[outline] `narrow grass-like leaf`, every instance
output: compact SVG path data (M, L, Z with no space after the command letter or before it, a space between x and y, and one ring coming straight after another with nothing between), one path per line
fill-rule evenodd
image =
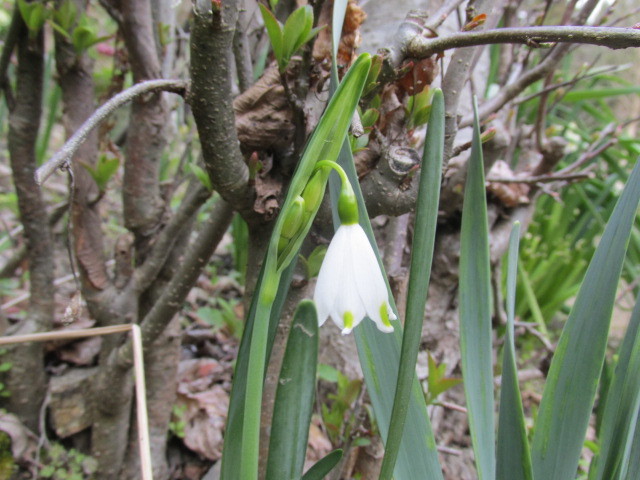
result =
M596 99L607 98L620 95L639 94L640 92L640 86L630 86L626 87L601 88L584 90L574 90L567 93L561 99L566 102L578 101Z
M463 379L468 413L468 419L479 480L492 480L495 476L494 394L493 389L490 269L486 194L482 150L476 103L474 99L474 119L472 147L468 166L463 205L461 230L459 296L460 300L460 343Z
M497 448L497 480L531 480L533 476L530 453L525 424L525 420L518 380L516 361L514 331L516 276L517 272L520 223L516 221L512 230L509 243L507 277L507 297L506 301L507 323L504 345Z
M637 413L635 427L631 448L626 466L625 471L623 476L624 480L636 480L639 472L640 472L640 412Z
M343 453L342 449L336 449L329 453L315 464L303 475L301 480L324 480L331 470L335 467L342 457Z
M297 307L291 327L284 356L276 394L271 431L266 479L271 480L293 479L300 478L304 463L315 393L318 346L318 321L314 302L304 299Z
M565 480L574 479L592 408L605 353L612 309L627 245L640 197L640 162L637 162L624 190L614 209L588 269L570 315L563 330L550 368L536 425L532 449L532 456L535 478Z
M444 100L441 89L436 89L431 104L431 112L425 142L416 210L414 235L412 243L411 266L408 283L407 304L398 378L390 424L380 476L380 480L387 480L391 479L404 431L407 414L410 402L423 324L434 249L441 181L444 140Z
M640 403L640 342L640 301L637 301L623 342L620 348L619 355L612 382L608 390L602 422L599 443L601 447L599 454L595 459L596 465L595 476L591 477L600 480L615 480L622 479L628 464Z

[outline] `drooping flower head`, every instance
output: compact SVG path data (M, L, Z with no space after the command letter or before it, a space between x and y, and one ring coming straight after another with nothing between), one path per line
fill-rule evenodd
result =
M345 173L336 163L332 162L330 166L340 174L342 186L338 202L338 211L341 223L330 244L319 272L314 298L317 307L319 324L322 325L329 316L342 330L342 334L348 334L367 316L375 322L378 329L384 332L393 332L393 327L389 321L397 319L390 306L387 287L377 258L366 234L358 222L358 210L356 197Z

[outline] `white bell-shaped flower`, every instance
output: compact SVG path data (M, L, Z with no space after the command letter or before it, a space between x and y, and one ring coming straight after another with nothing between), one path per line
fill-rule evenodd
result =
M348 334L361 322L365 315L374 321L381 332L393 332L393 327L389 321L397 319L389 304L387 288L375 254L363 229L358 223L347 224L343 223L336 232L327 251L319 273L314 296L320 326L330 316L341 329L343 334Z

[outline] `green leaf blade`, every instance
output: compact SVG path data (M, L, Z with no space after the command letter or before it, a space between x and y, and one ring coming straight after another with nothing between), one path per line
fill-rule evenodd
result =
M640 197L640 162L637 162L622 194L615 207L591 262L569 317L561 335L550 369L541 404L532 447L532 458L535 478L574 479L595 396L597 386L604 359L613 304L628 240Z
M278 21L271 11L263 5L259 4L260 9L263 19L273 50L275 56L279 66L283 70L287 65L282 66L282 62L284 61L284 44L282 28Z
M619 357L606 401L601 427L601 434L599 440L601 449L595 461L595 479L602 480L617 480L623 478L623 472L627 469L640 406L640 349L640 301L637 301L624 339L619 352Z
M444 142L444 98L441 90L437 89L434 93L430 120L424 147L423 162L416 211L416 217L408 287L407 304L398 378L383 462L379 479L391 479L403 436L410 401L422 331L436 235Z
M331 470L335 467L342 457L343 452L340 448L329 453L315 464L303 475L301 480L324 480Z
M520 225L518 221L513 227L510 238L508 256L507 291L507 325L504 348L497 448L497 480L532 480L533 476L529 444L527 438L524 414L518 380L516 364L514 330L516 278L518 259L518 250L520 231Z
M490 270L486 194L482 150L476 102L474 100L474 121L472 146L468 167L462 215L460 258L460 314L460 343L463 378L468 414L469 423L479 480L492 480L495 476L494 396L493 387L491 308Z
M295 312L285 352L276 395L271 431L266 480L275 480L300 478L304 464L308 436L315 395L316 372L318 349L318 323L315 305L309 299L301 302Z

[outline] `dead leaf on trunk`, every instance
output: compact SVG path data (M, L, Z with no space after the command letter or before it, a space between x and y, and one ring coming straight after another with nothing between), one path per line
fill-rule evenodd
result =
M320 420L314 416L310 425L308 445L305 462L305 471L329 453L333 448L331 443L327 437L322 431L319 426Z
M8 435L11 440L11 448L12 454L15 460L31 464L35 461L35 456L37 449L37 439L36 435L23 425L15 415L8 413L4 413L0 411L0 430Z
M196 359L182 361L179 368L179 379L176 411L181 412L178 419L183 425L183 442L189 449L210 460L217 460L221 458L223 442L223 433L229 401L229 394L225 384L228 380L229 371L214 359Z

